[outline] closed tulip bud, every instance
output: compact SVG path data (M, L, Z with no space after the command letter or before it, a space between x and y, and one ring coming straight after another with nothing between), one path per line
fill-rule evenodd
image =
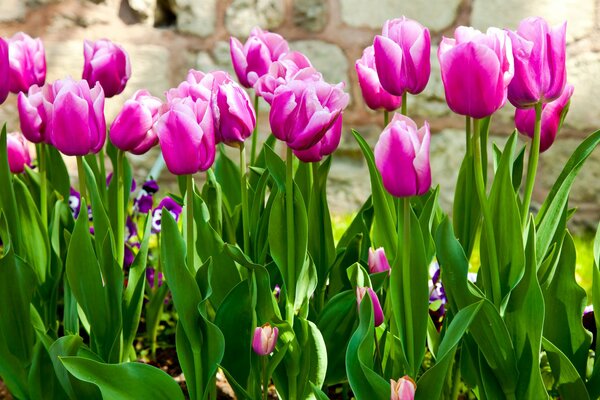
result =
M390 265L388 261L383 247L380 247L376 249L369 248L368 259L368 264L370 273L378 273L387 271L390 272Z
M46 66L45 51L41 39L34 39L21 31L8 40L9 46L10 72L10 91L14 93L27 92L30 87L35 84L41 86L44 84L46 76Z
M281 56L289 51L289 47L287 41L280 35L266 31L264 31L257 27L251 29L251 33L244 45L237 39L232 37L230 40L230 50L233 66L240 83L247 88L251 88L260 77L266 74L271 64Z
M495 28L489 28L486 35L470 27L459 26L456 30L454 39L444 37L439 47L438 54L441 69L441 73L447 102L451 110L458 114L478 118L483 118L492 114L506 103L507 95L507 88L514 74L514 65L511 42L505 32Z
M350 97L343 90L344 84L332 85L322 81L309 81L293 80L278 88L275 93L271 107L269 118L272 131L275 137L287 143L288 146L294 150L306 150L318 143L332 126L348 103Z
M11 173L23 173L26 165L30 167L31 161L28 144L24 137L18 133L12 133L7 135L7 144L8 162Z
M88 81L90 85L94 85L99 82L108 98L115 96L123 91L131 75L131 67L129 57L125 50L119 45L115 44L106 39L102 39L95 42L84 40L84 66L82 78Z
M508 31L512 44L514 59L514 77L508 87L508 99L516 108L528 108L534 106L537 102L547 103L557 99L562 93L566 83L566 22L552 29L544 19L537 17L530 17L520 22L517 32Z
M429 124L425 122L422 128L418 129L414 121L407 117L396 113L394 117L382 133L374 149L375 163L381 174L384 186L389 193L397 197L406 197L425 194L431 186L431 173L429 156L430 140Z
M200 100L194 101L189 98L177 100L171 103L167 112L160 117L155 127L166 165L170 172L176 175L184 175L207 170L213 164L215 157L215 139L213 115L209 102Z
M368 107L374 110L384 109L388 111L392 111L400 107L402 102L402 96L395 96L386 91L383 87L378 76L375 64L374 49L372 45L363 50L362 58L356 61L355 66L362 95Z
M24 136L30 141L34 143L48 142L46 133L48 121L52 107L52 100L51 86L49 85L42 87L33 84L29 89L27 96L21 92L18 96L17 108L18 108L21 130Z
M392 379L390 380L391 388L391 400L413 400L415 395L416 385L414 381L408 376L405 376L396 381Z
M568 111L568 106L572 95L574 91L573 85L567 84L559 98L549 103L543 104L542 109L540 137L540 152L544 152L552 145L561 126L565 116ZM535 109L515 109L515 124L518 131L532 139L534 135L535 119Z
M319 162L326 156L333 153L339 145L341 139L342 129L342 112L335 121L332 127L328 130L320 141L306 150L293 150L294 154L303 162Z
M101 86L97 83L91 90L86 80L74 81L71 77L63 80L59 80L48 86L46 95L48 100L45 100L46 112L49 116L46 133L51 144L64 154L72 156L81 156L98 152L104 145L106 137L106 124L104 114L104 94Z
M158 143L158 138L153 128L159 117L159 110L162 104L160 100L152 95L146 90L139 90L134 93L131 99L127 100L124 104L122 109L113 122L110 129L110 140L116 147L124 151L128 151L134 154L143 154Z
M172 102L177 99L182 99L188 97L194 101L199 100L210 101L212 97L212 91L215 78L218 80L225 80L228 76L225 72L221 71L206 74L200 71L189 69L186 80L179 84L177 88L172 88L167 91L166 96L168 103Z
M374 326L377 327L383 323L384 319L383 311L380 304L379 300L376 294L371 287L357 287L356 289L357 303L359 307L365 294L368 293L371 299L372 304L373 308L374 318Z
M9 93L10 75L10 68L8 50L8 43L4 39L0 38L0 104L2 104L6 99Z
M384 25L382 35L375 36L374 45L375 64L381 84L386 91L394 95L399 96L406 92L413 94L417 94L423 91L429 79L430 73L430 31L414 20L403 17L386 21Z
M265 356L271 354L275 347L278 337L278 333L279 331L277 327L272 327L268 322L260 327L256 327L254 333L252 344L252 347L255 353L261 356Z

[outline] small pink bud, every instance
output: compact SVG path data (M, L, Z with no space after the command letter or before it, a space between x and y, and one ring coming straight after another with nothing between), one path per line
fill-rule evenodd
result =
M384 320L383 311L380 304L379 300L376 294L371 287L357 287L356 290L357 299L357 303L359 307L366 292L368 292L372 302L374 315L374 323L375 327L376 327L382 324Z
M369 248L368 260L368 264L370 273L378 273L390 270L390 266L386 256L385 251L383 247L380 247L376 249Z
M256 327L254 333L252 344L253 350L259 355L264 356L268 355L273 352L277 341L278 335L278 327L272 327L268 322L260 327Z
M406 375L395 382L392 378L390 381L391 385L391 400L413 400L415 395L416 386L415 382L408 376Z

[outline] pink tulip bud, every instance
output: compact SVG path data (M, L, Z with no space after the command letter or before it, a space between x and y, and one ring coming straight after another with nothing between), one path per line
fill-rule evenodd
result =
M374 50L373 46L369 46L363 50L362 58L356 61L355 66L358 78L358 82L361 89L362 95L368 107L374 110L384 109L388 111L393 111L401 106L402 96L395 96L387 92L383 87L378 77L375 63Z
M0 38L0 104L2 104L6 99L9 93L10 77L10 68L8 51L8 43L4 39Z
M134 93L131 99L127 100L124 104L122 109L113 122L110 129L110 140L116 147L124 151L128 151L137 155L143 154L158 143L158 138L153 128L160 115L159 110L162 104L160 100L152 95L146 90L139 90Z
M417 94L423 91L429 79L430 73L430 31L414 20L403 17L386 21L384 25L382 35L375 36L374 45L374 54L376 67L379 79L384 89L391 94L400 96L405 92Z
M371 287L357 287L356 289L357 303L359 307L365 294L368 292L369 296L370 296L373 308L374 316L374 326L377 327L383 323L384 319L383 311L380 304L379 300L376 294Z
M272 327L268 322L260 327L256 327L254 333L252 344L252 347L255 353L259 355L264 356L271 354L273 351L277 342L279 329L276 327Z
M106 124L104 114L104 104L105 100L102 88L99 83L90 89L88 82L84 80L76 81L71 78L56 81L43 89L44 95L44 103L47 120L46 134L50 143L65 155L80 156L98 152L104 145L106 137Z
M350 97L343 90L344 84L332 85L322 81L309 81L293 80L284 85L279 87L275 92L270 112L269 118L272 131L275 137L287 143L289 147L295 150L306 150L318 143L332 126L348 103Z
M27 141L25 139L21 134L15 132L7 135L7 148L9 168L12 173L22 173L24 170L26 165L31 166L31 160Z
M21 31L8 40L9 46L10 70L10 91L14 93L27 92L30 87L35 84L40 86L44 84L46 76L46 66L45 51L41 39L34 39Z
M392 379L390 380L391 388L391 400L413 400L415 395L416 387L415 383L409 376L405 375L404 377L400 378L397 382Z
M314 145L305 150L293 150L294 154L303 162L319 162L326 156L331 154L338 148L341 139L343 114L341 112L330 129L328 129L322 139Z
M108 98L115 96L123 91L131 75L131 69L129 57L125 50L119 45L115 44L106 39L102 39L95 42L84 40L84 66L82 78L88 81L90 85L94 85L99 82Z
M287 41L280 35L266 31L264 31L257 27L251 30L249 38L244 45L237 39L232 37L230 40L230 50L233 66L238 79L242 85L248 88L252 87L259 78L267 73L272 62L276 61L282 55L289 51L289 47Z
M384 129L374 149L375 163L382 176L384 186L389 193L397 197L406 197L425 194L431 186L431 173L429 157L430 139L429 125L426 121L422 128L418 129L414 121L407 117L396 113L389 125Z
M563 91L566 81L566 22L552 29L544 19L537 17L531 17L523 20L519 25L517 32L508 31L512 44L514 59L514 77L508 88L508 98L513 105L518 108L528 108L539 102L548 103L558 98Z
M385 251L383 247L380 247L376 249L369 248L368 259L368 264L370 273L378 273L386 271L390 272L390 265L385 254Z
M22 91L18 96L17 106L19 115L21 130L24 136L30 141L34 143L47 142L46 127L47 129L48 117L47 110L51 110L52 106L50 96L50 85L40 87L34 84L29 88L27 96Z
M439 47L438 54L447 103L452 110L456 113L476 118L488 117L505 104L507 97L507 88L514 74L514 66L511 42L506 33L496 28L489 28L486 35L470 27L461 26L456 29L454 40L444 37Z
M566 84L563 93L555 100L549 103L543 104L542 109L540 139L540 152L546 151L553 143L557 133L568 110L570 99L574 91L574 87L570 84ZM534 135L535 117L535 109L515 109L515 124L518 131L532 139Z

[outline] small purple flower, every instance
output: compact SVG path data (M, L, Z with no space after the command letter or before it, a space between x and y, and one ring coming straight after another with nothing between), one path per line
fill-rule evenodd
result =
M152 218L152 233L159 233L161 230L161 224L162 212L163 208L167 209L175 219L177 221L179 217L182 212L182 208L176 201L169 197L165 197L153 211Z
M273 291L273 295L274 295L276 300L279 301L281 290L281 286L280 288L279 284L276 284Z
M138 231L137 226L133 219L132 220L131 216L127 216L126 222L125 241L129 241L138 237Z
M70 194L68 202L69 202L69 207L74 218L77 219L77 218L79 214L81 202L81 198L80 193L75 190L71 187L70 190Z
M438 263L435 261L429 266L429 274L431 278L429 282L429 291L430 295L429 300L429 313L438 331L441 329L445 313L445 306L447 302L447 298L440 277L440 268Z
M142 188L134 202L134 208L137 212L141 213L146 214L152 209L153 203L153 195L159 190L159 186L155 180L147 180L142 186Z
M156 287L158 287L162 286L164 278L163 273L159 271L157 271L152 267L148 267L146 270L146 277L148 281L149 286L153 289Z
M593 336L592 342L590 348L595 349L596 348L597 332L597 327L595 321L595 317L593 304L585 307L583 315L583 324L584 328L591 332Z
M113 176L113 172L111 172L107 175L106 180L106 184L107 188L109 186ZM130 192L134 192L135 191L137 186L135 180L132 180L132 184L131 187Z
M138 247L136 246L125 243L124 246L124 260L123 267L126 271L130 268L133 263L135 259L135 255L133 251L133 247Z

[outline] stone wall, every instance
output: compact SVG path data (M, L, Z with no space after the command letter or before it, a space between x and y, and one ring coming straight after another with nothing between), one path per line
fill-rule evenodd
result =
M445 103L436 54L437 45L443 35L451 35L457 25L472 25L480 29L496 26L514 29L523 17L540 14L554 24L566 19L568 23L568 75L575 88L570 114L556 144L541 157L539 179L534 196L534 203L540 203L571 153L584 136L600 124L600 104L596 94L600 92L600 0L412 0L150 0L0 0L0 36L7 36L21 30L43 38L47 51L49 81L68 75L80 76L82 65L82 40L106 37L123 45L132 57L133 75L124 94L107 102L107 115L110 122L124 100L142 86L159 95L181 81L189 68L204 70L224 69L231 71L228 40L231 35L244 38L255 25L280 33L289 40L292 48L304 52L330 82L346 82L351 98L349 109L345 114L345 132L342 145L332 169L330 197L334 212L353 212L368 195L369 189L365 165L350 134L350 127L359 130L374 144L381 129L382 116L367 109L362 101L354 69L354 61L361 56L362 49L370 44L386 19L403 15L416 19L432 31L432 77L423 95L409 98L409 114L418 120L427 119L433 128L432 158L434 182L442 185L442 202L447 209L450 204L459 164L464 148L463 119L451 114ZM577 221L592 227L600 217L600 149L590 158L575 186L571 204L580 208ZM512 117L514 110L509 104L493 120L492 139L501 143L513 129ZM8 120L10 130L17 129L14 95L0 109L0 120ZM157 155L155 151L146 156L133 159L138 177L146 174ZM265 113L259 116L263 132L267 132Z

